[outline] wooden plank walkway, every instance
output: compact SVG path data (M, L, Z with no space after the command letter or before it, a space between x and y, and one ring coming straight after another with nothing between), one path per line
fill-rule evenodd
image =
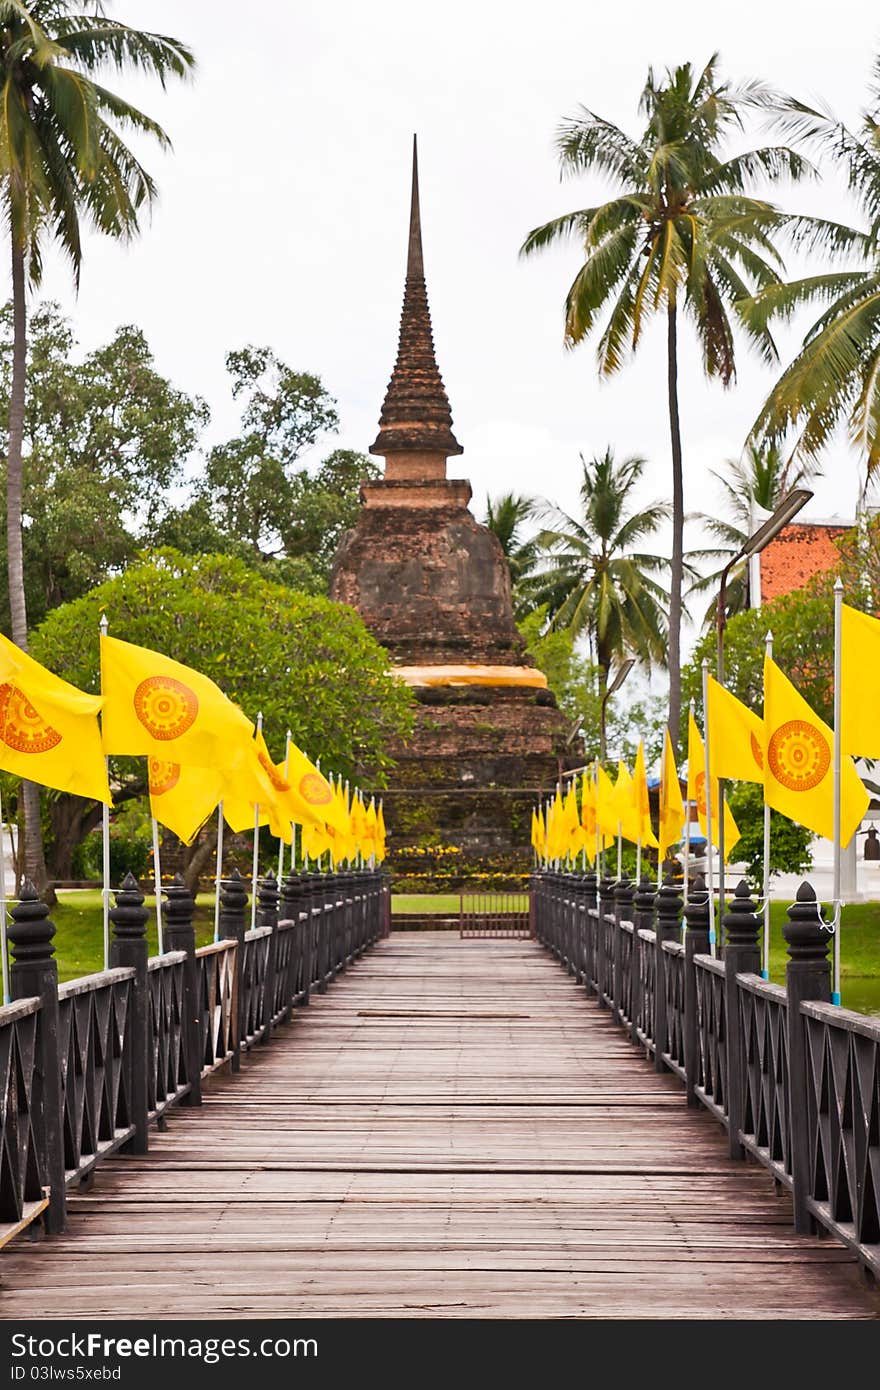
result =
M789 1204L761 1168L728 1160L721 1131L707 1113L687 1110L679 1082L655 1074L606 1015L531 941L461 941L451 934L409 933L385 940L245 1063L242 1076L210 1084L202 1111L174 1111L147 1158L115 1157L100 1168L92 1190L73 1198L69 1233L34 1245L19 1241L0 1254L0 1308L4 1317L270 1317L287 1316L877 1318L880 1302L844 1249L831 1240L797 1237L791 1232Z

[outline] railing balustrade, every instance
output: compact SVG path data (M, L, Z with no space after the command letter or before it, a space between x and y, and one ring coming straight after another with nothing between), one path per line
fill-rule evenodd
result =
M280 887L271 873L259 884L257 927L245 931L248 891L236 871L221 886L221 940L196 949L192 897L179 877L166 889L166 953L148 960L144 898L134 878L127 875L110 913L112 928L110 969L59 986L48 909L27 880L11 915L11 1004L0 1008L0 1154L0 1246L38 1220L51 1232L65 1228L67 1186L89 1180L104 1157L115 1152L145 1153L151 1126L162 1127L171 1106L200 1104L202 1079L220 1070L237 1070L243 1051L269 1039L297 1006L307 1005L313 989L323 990L387 930L389 890L385 873L367 869L345 874L290 874Z
M788 911L785 932L789 957L784 988L761 979L758 941L761 925L746 882L738 884L722 920L724 943L717 958L709 954L709 896L701 879L694 881L685 910L678 887L668 878L657 892L649 878L637 886L594 876L544 871L533 874L530 888L531 918L536 936L595 1001L624 1026L637 1047L683 1082L688 1104L706 1108L725 1129L731 1156L752 1156L792 1193L795 1230L808 1232L824 1227L847 1245L874 1274L880 1274L880 1136L878 1128L880 1073L880 1021L830 1005L829 940L812 887L804 883Z

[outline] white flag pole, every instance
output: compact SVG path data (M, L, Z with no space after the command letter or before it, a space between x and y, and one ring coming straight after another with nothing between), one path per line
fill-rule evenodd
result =
M109 969L110 936L109 925L110 895L110 867L109 806L105 801L102 806L102 889L103 923L104 968ZM108 632L108 621L105 613L102 613L99 625L101 635L106 636ZM105 766L109 769L109 759L105 758Z
M707 715L708 703L708 660L704 658L702 665L702 683L704 722L704 762L706 801L706 880L709 904L709 935L710 953L712 957L716 957L716 940L714 906L714 891L712 848L712 817L711 794L712 785L711 774L709 731Z
M158 955L164 954L162 912L162 899L160 850L158 824L156 817L152 817L152 831L154 882L156 901Z
M251 931L255 929L256 925L257 905L257 880L259 864L259 839L260 817L260 803L256 802L254 808L255 819L254 824L254 839L252 867ZM256 730L258 735L262 732L263 712L258 712L256 722Z
M7 924L6 869L3 822L2 815L2 800L0 800L0 951L2 951L2 977L3 999L4 1005L10 1003L10 992L7 938Z
M766 786L763 815L763 942L762 978L769 981L770 929L770 851L771 809L766 800ZM773 634L769 629L765 638L765 657L772 659L773 653Z
M639 838L637 842L636 873L636 885L641 881L641 867L642 845L641 838Z
M289 759L292 736L291 732L288 728L286 732L284 768L284 777L286 782L289 772ZM283 877L284 851L284 841L279 837L278 873L277 875L279 886ZM291 822L291 830L293 830L293 822Z
M223 800L221 799L218 805L218 823L216 857L215 884L214 942L219 941L220 900L222 872L224 823Z
M839 1006L841 1002L840 983L841 956L840 941L842 908L841 893L842 861L841 831L842 823L841 809L842 777L841 724L841 679L842 650L841 633L842 621L843 583L838 575L834 585L834 705L833 786L833 964L833 976L832 1003Z
M622 877L622 823L618 819L617 846L617 880L620 881Z

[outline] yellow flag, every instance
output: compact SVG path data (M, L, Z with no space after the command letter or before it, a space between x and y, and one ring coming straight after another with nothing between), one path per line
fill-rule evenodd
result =
M584 837L577 801L575 778L571 778L564 805L565 829L565 854L573 859L578 855L583 847Z
M377 816L378 829L377 838L377 862L382 863L386 857L387 847L386 843L387 837L382 800L380 800Z
M670 848L682 841L685 816L685 812L670 734L668 728L665 730L664 753L661 782L659 837L659 860L661 867Z
M707 724L710 746L713 777L764 783L764 721L710 675L707 680Z
M604 767L598 764L596 791L597 797L596 808L597 820L600 832L611 839L617 838L618 818L616 806L615 787Z
M183 765L150 756L147 761L151 817L170 830L185 844L190 844L202 826L218 805L223 792L223 779L216 769L197 768L191 765Z
M330 838L327 834L326 825L317 825L312 822L302 827L302 847L305 858L318 860L331 846Z
M707 806L704 744L692 712L689 717L688 736L688 799L697 805L699 824L703 834L707 836ZM731 851L741 837L733 815L725 800L724 820L725 858L729 858ZM711 792L712 843L717 849L719 838L719 797L718 778L713 774Z
M312 823L318 825L329 823L344 836L349 828L348 819L334 798L333 791L328 781L320 771L295 744L291 744L288 753L288 776L289 790L283 798L290 811L290 819L300 824Z
M101 634L101 676L103 697L102 730L104 751L109 754L152 755L160 759L203 766L234 767L236 758L243 758L254 727L243 712L227 698L212 680L162 654Z
M634 768L633 781L633 793L639 832L639 838L643 846L658 848L658 842L653 830L650 814L650 806L645 763L643 741L640 739Z
M0 768L16 776L61 791L111 804L97 715L103 704L102 698L86 694L46 669L5 637L0 639Z
M268 826L272 835L288 844L292 841L290 821L282 800L289 786L272 761L260 730L255 736L244 741L244 749L233 749L233 768L222 768L222 795L224 819L236 833L252 831L256 824Z
M641 830L635 798L635 788L633 778L625 764L619 760L618 767L618 774L614 789L615 807L620 834L627 840L637 843Z
M815 713L772 659L764 657L764 722L766 734L766 753L765 799L772 808L828 839L833 839L833 732ZM841 845L846 847L868 809L870 799L850 757L844 757L841 770Z
M877 715L880 704L880 620L843 604L842 608L841 647L841 747L844 754L880 759L880 720Z
M556 792L547 812L547 847L548 857L552 860L563 859L566 851L565 841L564 806L560 788L557 784Z

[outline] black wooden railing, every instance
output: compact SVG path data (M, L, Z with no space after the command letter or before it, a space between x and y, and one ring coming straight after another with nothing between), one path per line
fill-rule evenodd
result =
M829 935L822 923L815 893L808 883L801 885L784 930L789 956L784 989L760 978L759 919L746 882L739 883L723 917L723 946L718 959L709 955L709 896L701 879L696 880L685 909L676 885L668 879L659 890L647 876L639 885L549 871L533 874L530 892L534 933L595 1001L620 1023L659 1071L670 1071L682 1080L688 1105L703 1106L725 1127L731 1157L752 1156L792 1193L795 1229L806 1233L824 1227L849 1246L875 1275L880 1273L880 1021L830 1005Z
M163 1126L170 1106L200 1104L203 1079L221 1069L239 1071L243 1052L270 1039L272 1032L351 964L388 929L389 899L388 877L377 870L339 874L289 874L280 886L271 874L258 885L257 926L247 931L248 894L237 871L221 884L220 941L195 949L194 901L179 877L166 891L164 955L148 959L146 934L148 913L136 881L129 875L114 897L110 969L59 986L52 939L56 930L31 883L25 881L9 932L13 961L10 973L13 1002L0 1010L0 1246L38 1219L52 1232L65 1227L67 1186L89 1179L102 1159L115 1151L146 1153L151 1125Z

